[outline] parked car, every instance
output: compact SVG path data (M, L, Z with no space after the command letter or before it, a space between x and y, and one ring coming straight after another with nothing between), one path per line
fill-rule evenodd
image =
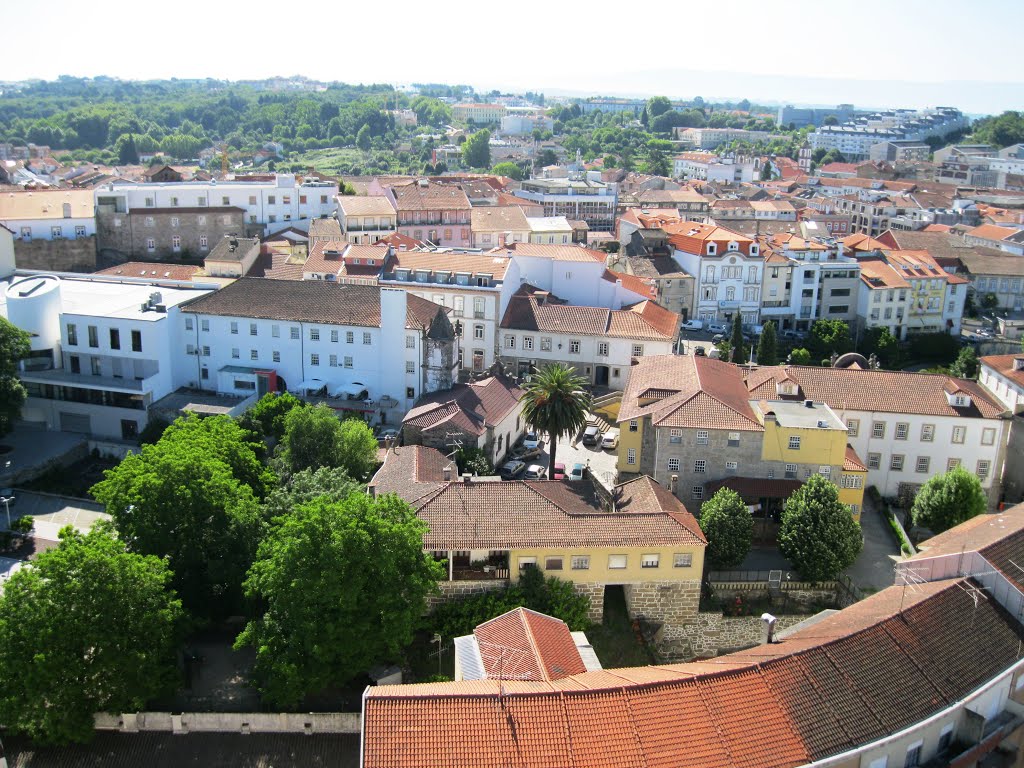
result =
M510 460L501 466L499 473L502 478L507 479L513 479L523 471L526 465L523 461L515 460Z
M717 344L722 342L726 340L726 336L722 333L717 333L712 339L712 343Z
M523 479L528 480L541 480L546 478L546 468L538 464L531 464L527 469Z
M532 448L528 448L522 444L513 449L512 454L512 458L526 462L525 461L536 457L542 455L542 450L539 446Z
M804 338L805 334L801 331L793 329L787 329L783 331L781 335L783 339L799 340Z
M603 436L601 445L602 449L609 450L613 450L618 447L619 439L619 431L616 429L610 429Z
M522 438L522 445L528 449L534 449L539 448L540 442L539 435L533 431L527 431Z
M401 428L391 427L381 427L378 432L377 435L378 440L383 440L387 438L397 438L401 432Z
M568 480L573 481L582 480L584 475L585 465L581 463L575 463L567 477Z
M707 325L706 330L711 333L720 333L724 334L728 331L727 327L723 323L712 322Z
M699 331L704 329L704 321L696 319L691 319L681 324L680 329L688 331Z
M721 359L721 352L716 346L709 351L707 356L711 359Z
M694 347L693 354L695 356L706 356L706 350L704 346L699 345Z
M600 429L596 426L588 426L584 432L582 439L582 443L585 445L596 445L600 442L601 436Z
M566 468L564 463L560 462L556 462L554 468L554 480L561 480L565 478L566 474L565 470Z

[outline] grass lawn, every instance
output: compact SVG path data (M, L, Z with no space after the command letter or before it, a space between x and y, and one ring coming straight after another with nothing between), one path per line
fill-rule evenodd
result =
M330 148L311 150L289 159L288 163L300 164L313 167L322 172L335 172L349 169L353 164L362 166L365 162L364 153L357 149L351 148Z
M607 589L604 606L604 618L602 624L594 626L586 633L603 667L609 668L645 666L655 662L646 646L639 642L632 628L632 624L628 616L624 594L621 587L612 587Z

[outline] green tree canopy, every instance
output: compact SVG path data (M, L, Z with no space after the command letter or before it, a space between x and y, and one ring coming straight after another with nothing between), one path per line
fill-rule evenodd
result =
M967 379L974 379L977 377L979 368L979 361L976 353L973 347L969 345L962 348L950 368L950 374L956 377Z
M377 663L394 661L410 642L425 605L425 600L443 574L442 567L423 552L423 535L427 529L404 501L391 494L374 500L359 492L337 503L321 497L297 507L277 525L262 544L246 584L247 593L266 607L263 617L250 622L236 640L236 649L249 645L256 649L255 678L265 700L276 706L295 708L307 694L347 682Z
M701 505L700 526L708 540L706 555L709 565L717 570L740 565L749 552L752 544L754 527L753 518L739 495L731 489L722 488Z
M756 355L757 363L760 365L770 366L778 364L778 353L776 327L774 321L769 320L764 325L758 343Z
M521 168L513 162L506 161L496 164L491 170L492 174L508 177L518 181L524 179L524 174Z
M11 575L0 599L0 720L6 727L47 745L90 741L94 734L94 712L137 712L153 697L171 692L178 682L176 655L182 636L183 610L170 588L171 572L160 558L129 553L124 543L113 536L108 524L101 523L86 535L65 526L58 547L41 553L32 565Z
M340 420L334 410L322 403L315 406L305 406L293 409L284 417L285 430L281 446L281 455L289 471L293 473L323 467L342 467L350 477L359 480L366 480L375 465L378 443L371 430L363 420L356 418Z
M463 146L463 160L467 167L474 169L487 169L491 167L489 142L490 130L484 129L469 136Z
M112 517L119 536L133 552L167 558L174 575L173 585L188 610L200 618L220 618L239 608L242 583L264 529L258 499L251 485L234 473L251 478L253 465L260 467L245 432L223 416L200 420L193 417L173 423L156 444L142 446L141 453L128 455L117 467L106 471L105 478L90 490Z
M982 119L975 126L973 135L975 140L981 143L987 143L1000 148L1024 142L1024 112L1016 111L1006 111L999 115Z
M911 514L914 524L926 528L936 533L940 533L984 512L987 507L987 500L978 477L959 465L951 470L931 477L917 493L912 507Z
M368 125L363 125L358 131L356 137L356 144L359 149L365 152L369 151L371 147L372 134Z
M30 353L30 337L26 332L9 322L6 318L0 317L0 436L8 433L14 423L20 416L22 406L27 396L27 392L18 377L18 363Z
M271 521L280 516L289 514L296 507L322 497L332 502L342 501L353 493L364 492L365 486L351 478L342 467L322 467L315 470L305 469L291 476L277 488L272 491L263 502L264 519Z
M808 366L812 364L812 360L811 353L805 348L794 348L789 356L789 362L794 365Z
M743 335L742 320L742 316L739 312L735 312L733 319L730 340L730 348L733 354L732 361L737 364L744 364L747 360L747 349Z
M812 325L808 342L808 348L814 360L822 360L829 357L834 353L840 355L852 351L853 345L848 325L845 321L834 319L818 319Z
M575 436L585 425L591 398L582 388L587 382L570 367L559 363L542 367L525 386L522 398L524 420L537 431L547 433L549 441L549 476L553 476L558 439Z
M866 356L875 355L881 365L888 368L897 367L900 356L900 349L898 339L885 327L877 326L866 329L861 339L860 350Z
M780 550L804 579L813 582L833 580L855 561L863 546L860 526L853 518L848 506L839 501L837 487L822 475L814 474L785 502L778 542Z
M242 428L264 437L271 437L278 441L283 438L285 430L285 418L292 409L302 406L304 402L287 392L280 393L268 392L242 414L238 421Z
M666 96L657 96L649 99L646 105L647 112L652 119L672 109L671 101Z

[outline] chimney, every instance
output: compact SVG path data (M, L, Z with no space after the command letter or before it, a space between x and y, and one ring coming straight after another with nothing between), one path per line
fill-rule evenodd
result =
M761 617L762 625L762 644L770 644L773 642L775 627L777 619L772 615L768 613L764 613Z
M464 484L468 485L472 483L472 473L462 473L462 479Z
M1016 371L1024 370L1024 357L1016 357L1013 362L1013 370Z
M804 407L809 409L813 409L814 405L812 400L809 399L804 401Z
M678 474L671 474L669 488L672 493L676 495L678 483L679 478Z
M448 465L443 468L443 478L444 482L449 482L451 479L451 467L452 466Z

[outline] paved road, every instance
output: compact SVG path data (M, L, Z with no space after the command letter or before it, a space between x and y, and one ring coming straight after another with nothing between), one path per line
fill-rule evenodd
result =
M856 561L846 572L858 587L867 591L878 591L894 584L894 565L901 557L901 552L883 517L874 508L869 498L865 495L861 523L864 540L864 549Z

